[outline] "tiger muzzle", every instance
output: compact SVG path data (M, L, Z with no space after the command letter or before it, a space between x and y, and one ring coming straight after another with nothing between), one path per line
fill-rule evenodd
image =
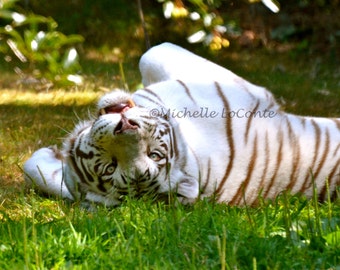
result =
M139 124L132 120L127 118L122 114L122 117L120 121L117 125L115 129L114 130L114 135L122 134L125 133L137 130L140 127Z

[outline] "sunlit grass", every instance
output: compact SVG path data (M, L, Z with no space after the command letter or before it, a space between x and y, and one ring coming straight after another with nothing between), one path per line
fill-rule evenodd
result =
M0 180L2 187L9 185L14 186L21 185L23 180L20 168L25 160L36 150L41 147L55 144L60 146L62 140L73 128L76 122L80 119L88 119L94 111L96 101L103 92L85 91L52 90L48 92L43 92L27 91L11 89L0 89L0 115Z
M84 91L78 91L56 90L45 92L38 92L18 90L8 90L0 90L0 105L26 105L33 106L48 105L53 106L58 105L73 106L77 106L88 105L93 103L97 100L99 96L103 94L102 92Z

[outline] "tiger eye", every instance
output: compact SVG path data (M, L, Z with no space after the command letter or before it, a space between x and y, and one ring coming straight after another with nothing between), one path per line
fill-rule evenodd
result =
M108 174L112 174L115 170L116 167L112 164L110 165L106 168L105 172L106 176Z
M156 162L161 160L162 158L162 156L155 152L151 152L149 155L149 158L154 161Z

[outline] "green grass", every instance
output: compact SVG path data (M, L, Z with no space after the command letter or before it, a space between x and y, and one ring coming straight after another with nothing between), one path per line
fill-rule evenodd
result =
M295 196L283 195L273 202L262 202L255 208L240 208L203 201L192 206L168 205L146 201L127 200L121 207L109 209L99 206L95 212L86 211L77 205L51 198L45 198L25 189L21 169L23 162L39 147L56 144L60 146L63 139L79 119L86 119L93 111L96 98L102 93L99 89L124 86L119 69L119 65L115 63L112 71L109 64L89 60L84 63L88 83L82 89L39 91L28 90L22 86L15 88L8 76L0 92L0 269L335 269L340 270L340 200L321 203ZM306 58L299 59L288 55L273 55L269 53L244 53L220 58L220 63L256 83L267 86L279 100L285 100L284 106L293 113L333 116L339 116L339 69L326 61L320 62L317 69L312 66L313 62ZM137 63L124 63L125 76L131 90L138 84ZM285 71L273 67L273 63L284 65ZM318 90L328 90L327 96Z
M128 201L118 208L109 210L99 207L95 213L83 210L77 205L69 205L62 201L43 199L32 193L6 200L0 208L1 225L0 269L186 269L335 269L339 264L340 237L339 224L339 205L326 203L321 206L305 199L294 197L283 197L272 203L265 203L256 208L240 208L214 204L205 200L193 206L187 207L151 203L147 201Z

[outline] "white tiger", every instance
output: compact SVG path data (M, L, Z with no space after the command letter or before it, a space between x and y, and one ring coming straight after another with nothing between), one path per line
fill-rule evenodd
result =
M328 194L335 197L340 181L340 119L332 119L295 116L281 111L271 94L263 88L251 84L226 70L227 80L217 80L209 75L205 79L201 76L197 80L184 73L182 81L175 72L177 68L171 67L170 71L152 75L151 83L161 81L131 94L116 90L104 96L98 101L98 116L94 119L80 123L66 140L61 152L53 148L43 148L34 153L24 166L26 181L45 192L74 200L84 200L102 203L108 206L119 205L127 195L138 198L146 194L155 198L166 196L170 193L176 194L182 203L190 203L200 198L213 196L217 201L235 205L255 205L259 197L274 198L282 191L289 190L294 194L300 192L311 198L314 186L320 199L324 200ZM147 57L152 50L144 55L141 62L142 75L152 68L152 59ZM201 64L201 70L209 70L214 63ZM143 68L143 61L150 62L149 66Z

